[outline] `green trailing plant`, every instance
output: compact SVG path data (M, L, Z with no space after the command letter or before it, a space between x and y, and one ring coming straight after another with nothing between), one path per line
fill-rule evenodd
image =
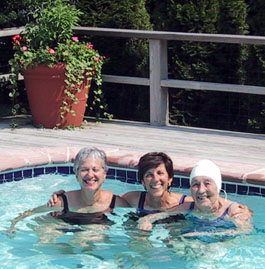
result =
M64 93L66 97L62 102L61 111L61 118L63 119L66 113L72 113L73 116L76 112L69 108L69 102L79 103L79 100L75 96L76 91L79 91L77 85L81 85L84 79L89 79L94 80L96 85L93 94L94 98L91 109L96 110L96 115L97 119L103 116L109 118L112 116L106 112L106 104L103 103L103 95L101 90L102 80L101 72L103 63L105 57L100 55L98 51L94 49L92 44L87 42L81 42L78 37L73 35L73 27L78 25L79 17L82 13L75 6L70 4L68 0L49 0L29 15L35 20L26 24L25 29L20 34L13 37L14 56L9 62L11 70L10 82L11 90L9 95L13 101L13 108L12 113L15 115L23 109L20 104L16 102L19 93L17 85L18 77L25 69L44 64L51 67L58 63L63 63L66 67L66 76Z

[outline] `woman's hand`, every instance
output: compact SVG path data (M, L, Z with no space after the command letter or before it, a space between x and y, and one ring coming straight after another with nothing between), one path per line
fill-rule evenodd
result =
M237 204L237 206L232 207L231 214L230 216L235 219L237 219L243 221L247 221L251 219L253 215L253 211L251 210L246 206L241 204Z
M53 207L57 204L59 200L58 195L65 193L65 192L64 190L61 190L54 192L50 198L51 199L47 202L47 206L49 207Z
M141 230L147 231L151 231L153 226L152 223L145 221L143 222L139 221L137 228Z
M161 212L161 213L150 214L140 218L138 221L138 223L137 228L143 230L148 231L152 230L153 224L156 220L163 219L169 216L170 213L165 212Z

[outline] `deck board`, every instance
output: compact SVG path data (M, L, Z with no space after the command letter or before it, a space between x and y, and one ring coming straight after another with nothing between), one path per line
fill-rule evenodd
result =
M83 146L92 145L98 147L106 147L129 151L147 152L152 151L162 151L174 156L188 157L197 159L206 158L219 161L258 165L265 168L265 135L261 135L214 130L174 126L154 127L146 123L141 123L121 121L109 121L98 124L90 122L82 129L77 128L75 131L63 130L39 129L33 127L27 120L23 121L23 125L14 130L9 127L9 120L0 120L0 151L5 151L21 149L31 147L74 146Z

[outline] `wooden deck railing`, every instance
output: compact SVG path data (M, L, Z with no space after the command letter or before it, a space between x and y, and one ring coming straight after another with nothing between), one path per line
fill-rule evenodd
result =
M265 45L265 37L261 36L233 35L214 34L192 33L171 32L138 30L120 29L85 27L75 27L75 33L81 35L90 34L88 35L106 36L128 38L144 38L149 40L149 64L150 62L149 78L145 78L124 76L119 76L103 74L103 82L149 86L150 90L150 121L151 125L163 126L168 124L168 88L178 88L200 90L207 90L265 95L265 87L248 85L230 84L219 83L201 82L185 80L168 79L167 45L167 41L172 40L184 41L205 42L225 43L232 44L242 44ZM12 36L21 32L24 28L8 28L0 31L0 37ZM3 75L0 77L6 77L9 75Z

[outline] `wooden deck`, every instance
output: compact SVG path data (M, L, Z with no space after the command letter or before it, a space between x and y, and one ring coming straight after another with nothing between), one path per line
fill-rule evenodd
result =
M148 124L142 123L119 121L107 121L100 124L88 123L83 130L78 128L74 131L64 130L38 129L33 127L29 120L22 120L22 125L16 129L11 129L9 125L10 120L0 120L0 150L2 151L35 147L68 146L81 146L92 145L98 147L102 147L117 148L122 150L146 152L153 151L162 151L168 154L199 159L206 158L228 162L237 162L241 163L265 166L265 135L260 135L194 128L174 126L160 127L153 127Z
M40 129L32 127L30 119L23 119L19 128L15 129L11 129L9 125L10 120L3 118L0 122L0 152L22 151L31 148L56 147L73 147L94 146L106 149L116 149L127 153L128 154L138 153L138 156L147 152L154 151L163 151L170 155L173 159L176 166L182 167L183 172L191 164L188 160L192 160L196 161L203 158L210 159L217 162L224 169L229 166L230 171L234 169L237 174L245 173L262 169L262 177L264 177L265 167L265 135L260 135L213 130L174 126L158 127L154 127L149 124L132 122L118 121L107 121L100 124L89 123L82 129L77 128L75 131L63 130Z
M171 155L176 155L194 158L209 158L215 160L227 161L258 165L265 165L265 135L260 135L229 132L205 129L192 128L172 126L162 127L153 127L148 124L122 121L108 121L100 124L92 123L88 123L83 130L78 128L75 131L63 130L39 129L32 126L29 120L23 121L23 125L16 129L10 129L8 120L4 120L0 122L0 151L7 150L20 149L30 147L72 146L80 146L93 145L99 147L107 147L116 148L129 151L139 151L143 152L154 151L163 151Z

